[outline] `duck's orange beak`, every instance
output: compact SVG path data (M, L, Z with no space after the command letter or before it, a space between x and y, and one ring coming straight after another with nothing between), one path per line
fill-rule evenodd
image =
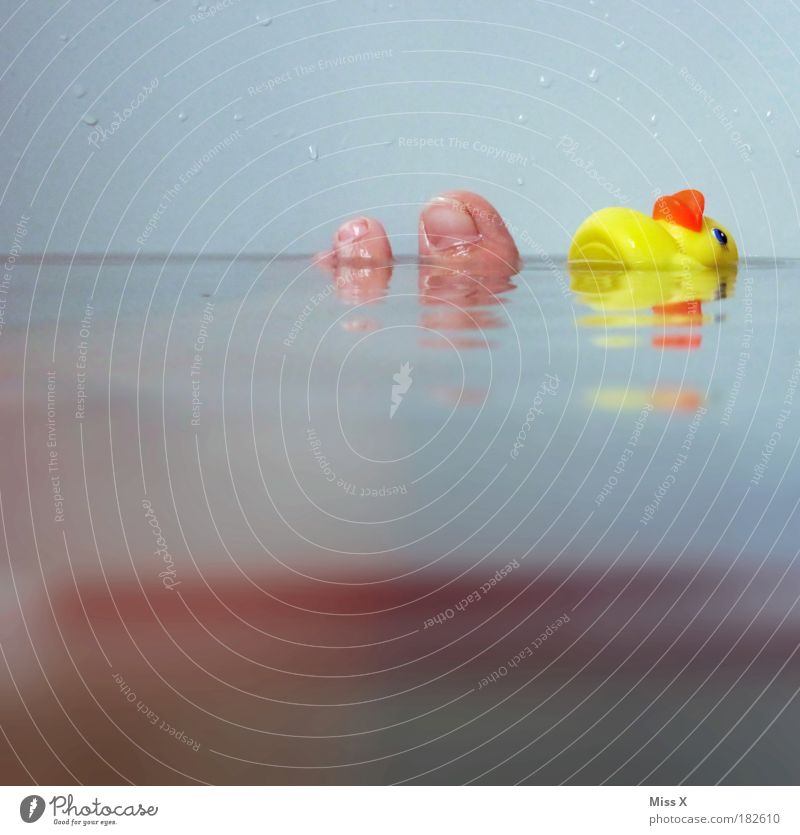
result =
M697 190L689 189L680 191L674 194L660 197L655 201L653 212L653 218L657 220L664 220L694 231L701 231L704 209L704 194Z

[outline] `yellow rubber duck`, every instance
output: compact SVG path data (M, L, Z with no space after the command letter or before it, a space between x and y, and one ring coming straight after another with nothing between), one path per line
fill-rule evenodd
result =
M700 191L690 189L660 197L655 201L652 218L632 209L621 207L604 208L588 217L575 233L568 255L569 261L587 263L597 267L622 267L639 270L672 270L721 269L735 267L738 261L738 249L730 232L714 219L704 216L705 198Z

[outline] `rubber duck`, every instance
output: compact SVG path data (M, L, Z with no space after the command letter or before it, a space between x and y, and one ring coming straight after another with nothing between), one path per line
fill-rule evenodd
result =
M594 265L619 266L639 270L686 270L732 268L738 263L738 250L732 235L722 224L704 215L705 202L704 195L698 190L689 189L658 198L655 202L652 217L627 207L610 207L596 212L584 221L575 233L568 257L570 262L589 262Z

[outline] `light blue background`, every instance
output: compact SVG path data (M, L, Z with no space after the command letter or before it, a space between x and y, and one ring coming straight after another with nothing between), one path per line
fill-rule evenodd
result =
M560 2L461 0L337 0L305 4L300 0L218 0L202 12L193 0L87 0L10 2L2 0L2 219L9 248L20 214L30 215L27 252L135 251L149 222L163 206L141 252L313 252L325 245L338 221L351 213L374 213L384 220L398 252L414 252L418 206L439 188L465 187L483 192L506 216L524 252L565 253L573 229L590 211L622 200L649 213L655 192L694 186L706 192L708 213L730 225L746 255L799 255L797 187L800 180L799 10L790 2L632 2L621 0ZM95 148L88 142L93 130L110 129L113 119L155 78L159 85L121 125ZM233 133L233 138L193 175L186 175L199 158ZM183 175L186 181L169 200L163 196ZM99 119L96 129L82 121L87 112ZM280 79L254 96L247 89ZM419 138L435 143L427 148L412 147Z

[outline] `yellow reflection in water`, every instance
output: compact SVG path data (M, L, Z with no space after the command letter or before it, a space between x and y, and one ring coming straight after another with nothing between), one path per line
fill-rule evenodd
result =
M592 344L605 349L635 348L640 343L638 337L627 333L609 333L610 330L650 330L650 346L659 351L692 351L701 348L703 327L714 322L714 317L703 312L703 304L732 296L735 285L736 267L721 271L711 269L670 271L607 269L597 269L586 263L569 264L571 288L580 303L592 309L592 313L577 318L581 327L606 331L603 335L592 338ZM649 403L657 410L691 412L703 405L704 397L700 391L682 384L674 387L662 386L653 389L605 388L587 390L588 399L600 408L613 411L641 409L643 403Z
M732 296L736 278L736 268L721 272L716 270L672 271L621 270L613 271L594 269L589 264L571 264L569 268L571 289L582 303L605 315L626 311L647 310L648 314L665 315L663 308L696 302L702 303Z

